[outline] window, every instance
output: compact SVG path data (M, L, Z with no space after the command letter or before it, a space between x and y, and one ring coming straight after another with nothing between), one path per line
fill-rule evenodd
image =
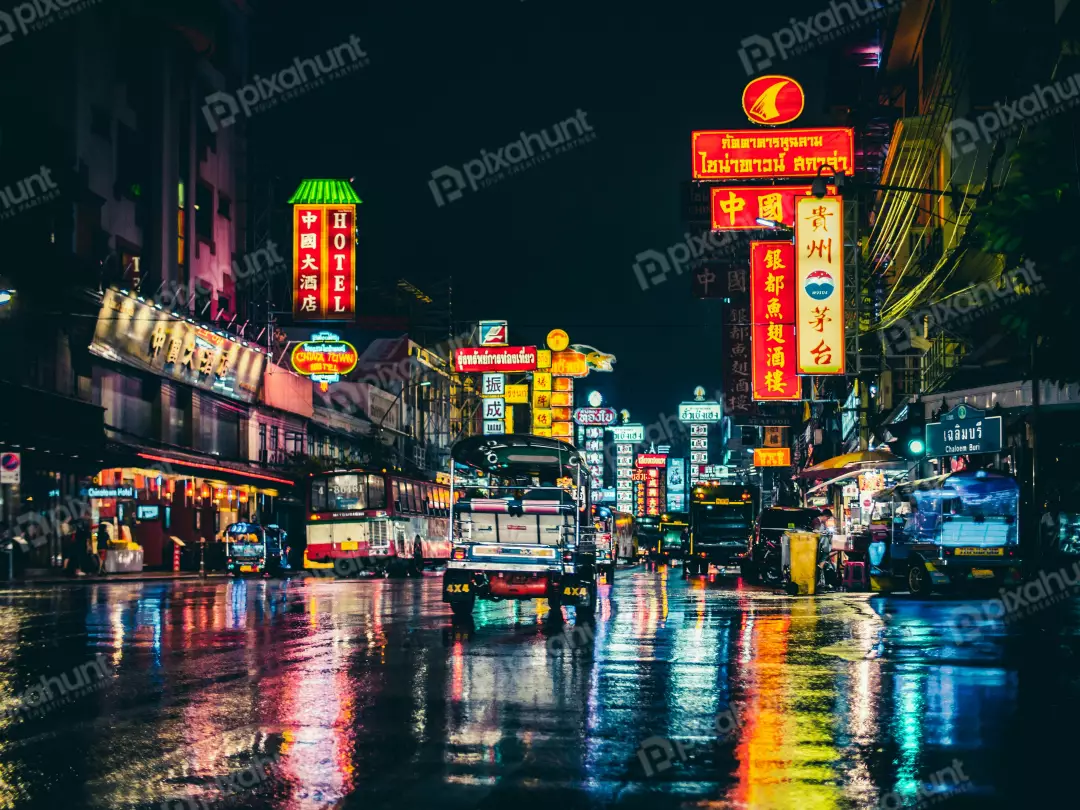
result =
M271 452L276 451L279 447L279 427L275 425L270 428L270 448Z
M258 460L264 464L267 460L267 427L265 423L259 423L259 430Z
M91 106L91 132L107 140L111 140L112 118L110 111L96 105Z
M214 192L213 187L206 183L201 181L197 184L195 206L195 226L197 239L212 245L213 239L213 202Z
M395 512L401 512L403 507L402 502L401 482L396 479L392 479L392 489L393 505Z
M219 191L218 196L218 215L227 220L232 220L231 203L231 199L226 195Z
M288 454L302 454L304 451L304 434L290 431L285 431L285 452Z
M340 474L321 478L313 479L311 485L311 509L316 512L325 511L360 511L368 507L363 476L355 474Z
M368 508L381 510L386 508L386 500L385 481L384 477L378 474L367 474L367 492Z

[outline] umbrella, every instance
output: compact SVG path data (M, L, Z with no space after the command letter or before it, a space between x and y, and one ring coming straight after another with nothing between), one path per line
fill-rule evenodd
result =
M836 476L845 473L856 472L866 469L904 469L909 465L906 460L886 451L877 450L873 451L862 451L840 455L805 469L798 475L803 479L819 480Z

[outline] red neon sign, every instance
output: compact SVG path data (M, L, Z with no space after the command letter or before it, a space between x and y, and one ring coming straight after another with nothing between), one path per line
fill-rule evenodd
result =
M666 467L667 459L667 455L657 454L638 454L636 462L636 466L640 468L651 467Z
M751 343L752 396L754 400L797 400L801 398L801 385L796 371L795 298L795 251L792 243L756 241L751 243L750 289L752 326Z
M355 297L355 205L310 205L294 205L294 227L293 310L294 318L300 320L354 320L356 312Z
M792 226L794 222L796 198L811 195L810 186L713 186L711 190L711 230L759 230L765 227L757 222L758 218ZM828 195L835 195L835 186L828 186Z
M537 369L537 350L535 346L510 346L506 347L473 347L456 349L454 356L454 369L460 373L529 371Z
M798 177L815 177L823 166L830 166L837 173L854 174L853 128L807 128L766 131L756 130L696 131L692 133L693 179L725 180Z
M745 86L742 97L743 110L753 123L765 125L779 125L792 122L800 116L804 109L805 97L803 89L799 83L789 77L776 75L768 75L756 78Z

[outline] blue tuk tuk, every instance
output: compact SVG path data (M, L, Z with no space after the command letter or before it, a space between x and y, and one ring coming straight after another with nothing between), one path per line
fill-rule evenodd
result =
M997 585L1019 582L1021 578L1018 517L1020 493L1014 477L998 473L979 470L958 472L893 486L875 494L875 525L884 531L871 531L867 552L872 587L882 590L902 590L904 585L915 596L972 583L985 582Z

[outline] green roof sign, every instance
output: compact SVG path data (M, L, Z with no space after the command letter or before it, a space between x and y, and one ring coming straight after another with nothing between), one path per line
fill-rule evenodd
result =
M360 204L362 202L348 181L328 179L304 179L289 200L289 204L312 205Z

